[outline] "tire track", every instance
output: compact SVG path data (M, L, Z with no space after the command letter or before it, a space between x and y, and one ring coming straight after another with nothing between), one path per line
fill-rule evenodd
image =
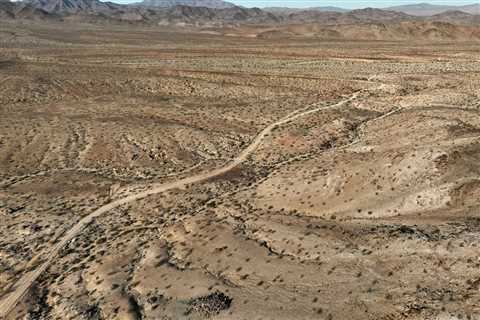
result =
M40 276L54 261L64 246L78 235L91 223L98 217L113 209L137 200L145 198L151 195L162 193L172 189L185 187L192 184L204 181L228 172L247 160L248 158L274 129L278 127L322 110L330 109L342 106L357 98L361 91L358 91L349 97L335 104L325 107L321 106L310 110L311 106L292 112L283 118L271 124L262 130L255 138L249 146L245 149L235 158L224 166L213 170L201 173L175 181L152 186L150 189L113 201L99 208L83 218L80 221L64 234L62 238L54 245L46 256L44 262L35 270L23 276L14 286L14 290L0 301L0 317L5 318L28 292L31 287Z

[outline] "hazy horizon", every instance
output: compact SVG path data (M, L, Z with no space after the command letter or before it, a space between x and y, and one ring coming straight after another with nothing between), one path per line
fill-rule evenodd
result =
M257 7L261 8L270 7L306 8L313 7L326 7L328 6L349 9L358 9L370 7L379 8L385 8L395 6L404 5L425 4L438 5L459 6L480 4L480 1L458 0L436 0L426 1L396 0L345 0L341 1L329 0L223 0L234 4L246 7ZM137 2L141 2L141 0L99 0L103 2L112 2L122 4L128 4ZM13 2L21 1L23 0L9 0Z
M400 5L427 3L434 5L448 5L455 6L479 4L480 2L464 0L457 0L453 1L443 0L420 1L402 0L345 0L341 1L329 0L225 0L238 5L248 7L257 7L261 8L266 7L280 7L301 8L316 7L331 6L349 9L356 9L370 7L382 8ZM138 2L141 0L114 0L111 2L122 3L129 3Z
M306 0L233 0L232 3L248 7L288 7L297 8L316 7L331 6L349 9L354 9L372 7L381 8L402 5L426 3L434 5L447 5L456 6L476 4L480 2L470 1L464 1L460 0L454 1L437 0L427 1L389 0L391 1L379 0L346 0L342 1Z

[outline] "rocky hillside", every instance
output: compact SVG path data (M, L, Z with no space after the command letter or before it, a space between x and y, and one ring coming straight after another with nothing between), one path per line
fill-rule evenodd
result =
M28 3L24 4L15 3L13 2L0 0L0 19L5 20L18 19L41 20L49 19L52 20L58 20L59 17L33 5Z

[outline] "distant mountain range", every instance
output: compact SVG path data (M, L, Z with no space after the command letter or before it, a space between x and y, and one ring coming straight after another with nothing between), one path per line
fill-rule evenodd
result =
M399 9L391 10L369 8L349 11L334 7L323 7L304 9L269 8L265 9L240 7L220 0L146 0L142 2L125 5L95 0L26 0L19 2L11 2L4 0L0 0L0 16L3 20L10 19L18 19L57 20L110 23L138 23L154 25L175 25L220 26L246 24L267 25L282 25L307 23L322 25L396 24L404 22L442 22L461 25L480 25L480 15L474 15L461 10L447 11L428 16L417 14L406 13ZM421 5L403 7L422 9L424 14L428 8L439 6ZM475 8L472 6L461 6L461 8Z
M475 4L460 6L434 5L426 3L419 3L421 4L416 4L397 6L389 7L385 9L389 10L398 11L411 15L420 16L430 16L440 14L449 11L459 11L467 13L474 15L480 15L480 4Z
M109 2L103 2L96 0L27 0L27 1L20 2L24 4L29 5L50 13L68 14L72 14L80 12L109 12L117 9L122 6L117 4Z
M172 7L180 5L183 6L200 7L204 7L218 9L222 9L235 7L235 5L229 2L224 1L220 0L145 0L139 4L154 7Z
M210 6L220 6L220 9L194 5L203 4L202 0L180 0L190 1L191 6L182 5L166 6L166 1L152 0L126 5L96 0L26 0L19 2L0 0L0 23L18 20L48 21L54 23L86 23L107 25L116 24L127 24L155 26L173 26L192 27L200 31L231 34L237 32L241 35L244 30L248 30L248 35L260 38L309 37L324 39L402 40L480 41L480 16L457 10L444 12L430 16L413 15L398 11L371 8L347 11L319 8L286 11L239 7L211 0L205 0ZM248 24L246 29L241 27ZM172 0L167 0L172 4Z
M480 15L480 4L475 4L459 6L451 5L434 5L425 3L404 5L380 8L384 10L401 12L407 14L415 16L431 16L436 15L450 11L459 11L475 15ZM331 6L327 6L325 7L313 7L301 9L302 8L273 7L267 7L262 9L275 14L287 14L297 13L301 11L335 12L344 13L352 10L350 10L343 8Z
M354 10L342 13L338 12L309 10L301 11L293 13L288 16L289 21L305 23L316 23L332 25L347 24L370 23L382 23L408 21L415 20L415 17L400 12L383 10L379 9L368 8L366 9L362 9Z
M16 2L0 0L0 19L45 19L101 23L107 23L111 22L118 23L124 22L129 23L139 23L155 25L164 25L168 24L179 25L218 25L257 24L269 24L280 23L283 18L257 8L246 8L235 6L228 6L224 8L213 8L179 5L166 7L162 6L158 7L154 6L151 0L147 0L149 4L139 3L128 5L123 5L110 2L102 2L98 0L27 0ZM214 2L209 0L209 4ZM28 10L28 15L24 14Z
M338 7L330 6L326 6L322 7L318 7L302 8L298 8L276 7L269 7L261 8L264 10L275 14L279 14L286 15L303 11L310 11L329 12L333 12L344 13L350 11L350 10Z

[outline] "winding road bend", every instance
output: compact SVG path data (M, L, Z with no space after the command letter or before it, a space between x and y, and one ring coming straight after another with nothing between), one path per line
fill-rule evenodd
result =
M269 133L277 127L288 123L297 119L322 110L339 107L357 98L360 92L356 92L348 98L329 106L310 109L312 106L295 111L264 128L255 138L249 146L245 149L236 157L222 167L209 171L201 173L175 181L157 185L153 185L150 189L111 202L99 208L83 218L75 225L63 235L63 237L54 245L46 256L44 262L35 270L24 275L15 285L12 292L5 297L0 302L0 317L5 318L26 294L39 277L52 263L64 246L82 232L94 219L119 206L156 194L162 193L172 189L184 187L191 184L201 182L228 172L247 160L247 159L258 147Z

